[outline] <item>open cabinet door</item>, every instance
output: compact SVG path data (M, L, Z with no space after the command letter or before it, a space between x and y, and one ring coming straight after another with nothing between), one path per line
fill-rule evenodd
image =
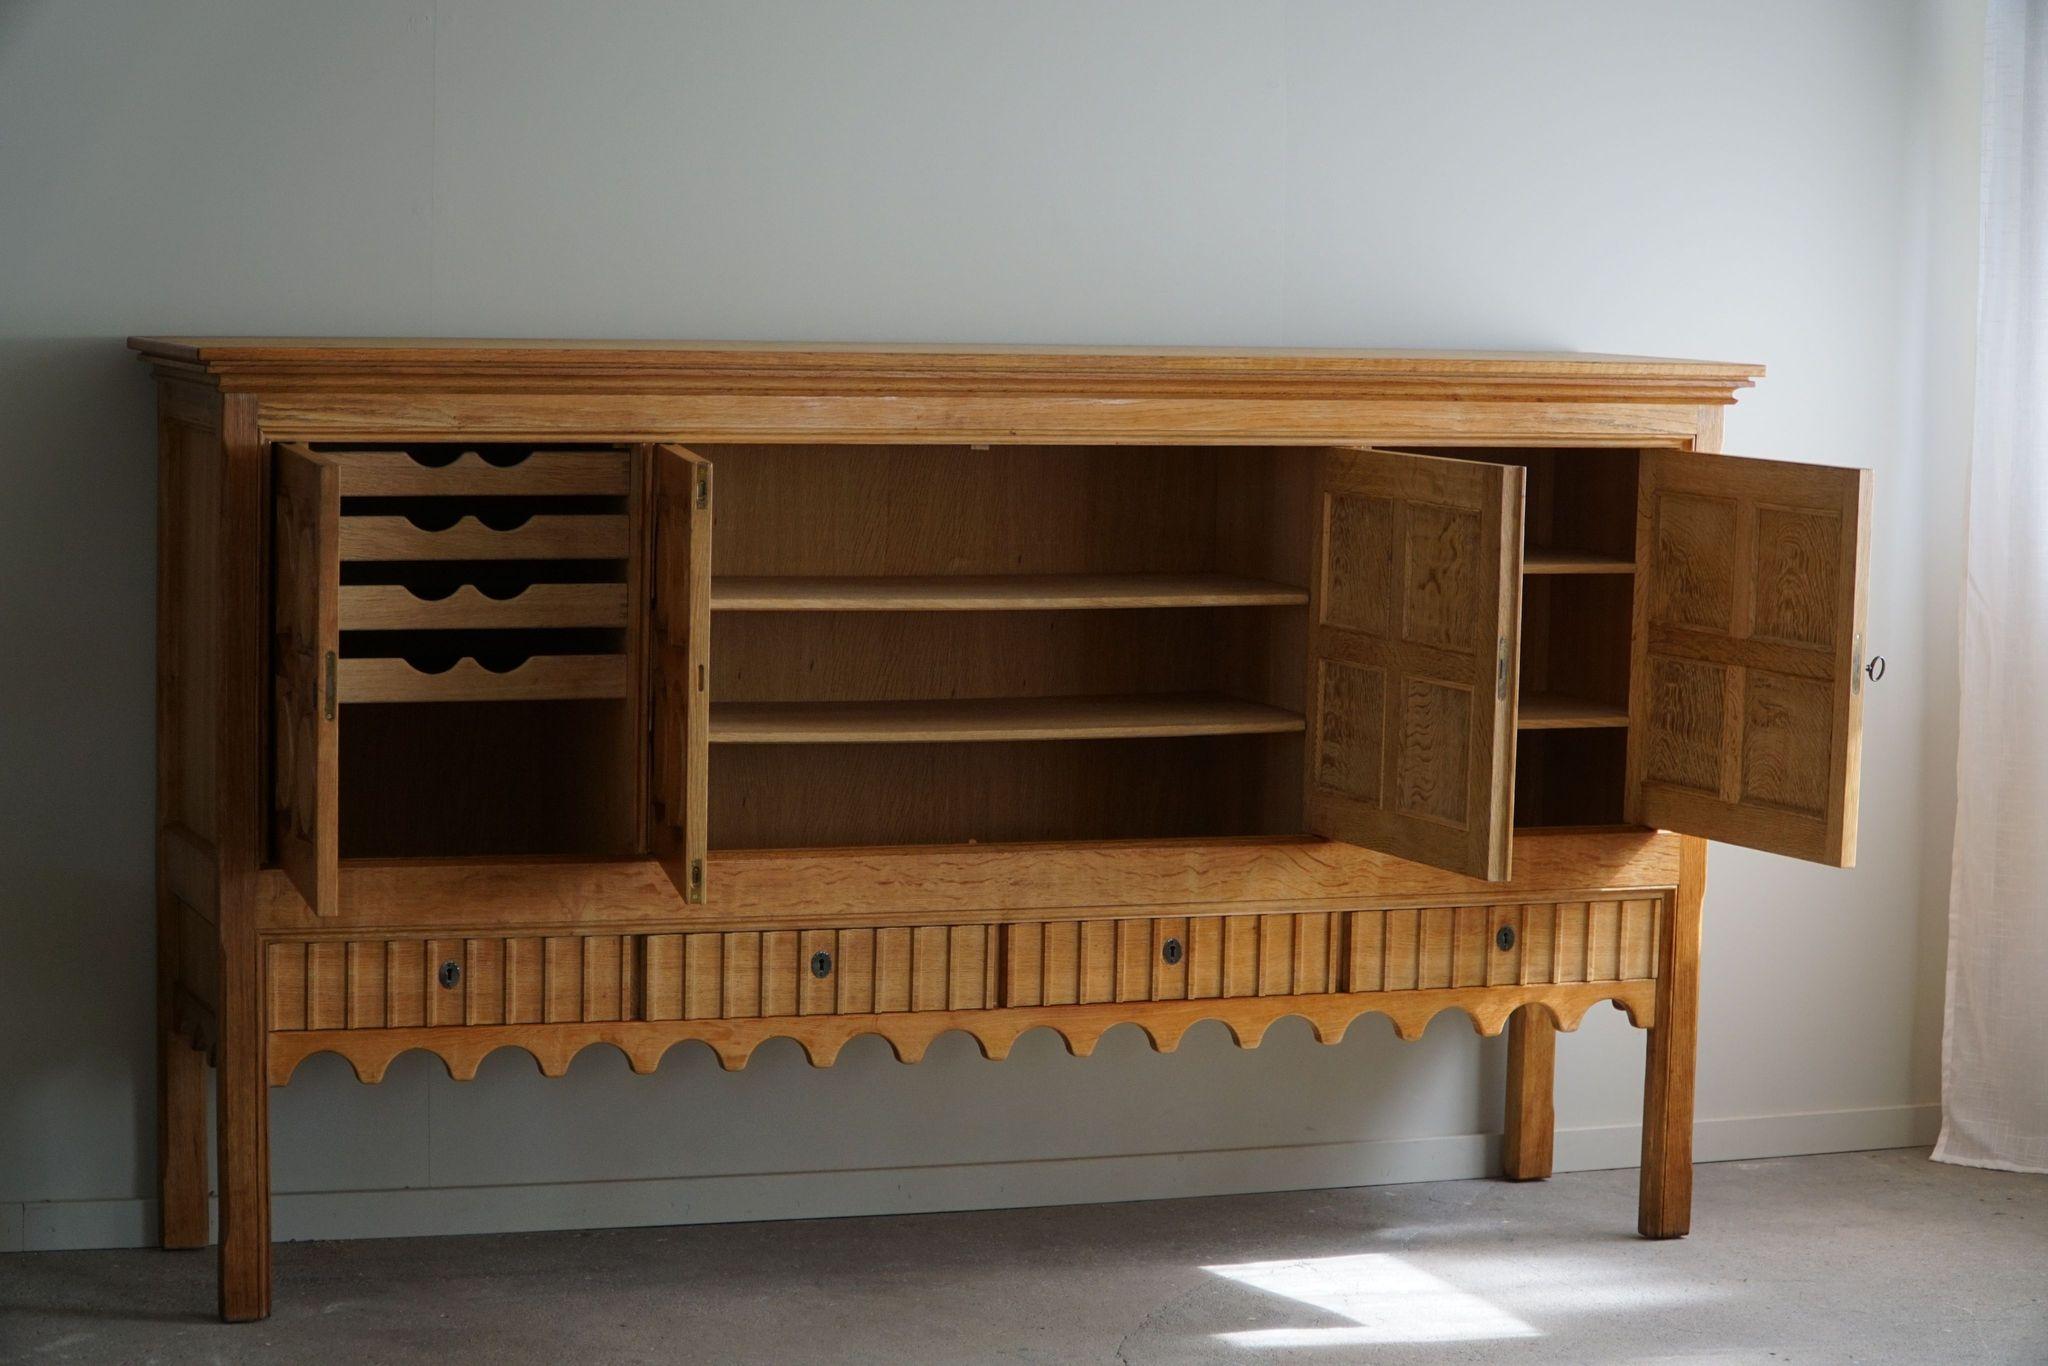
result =
M711 617L711 463L677 445L657 445L643 448L652 471L653 551L651 560L652 762L650 829L654 853L687 903L705 900L706 815L709 717L708 668Z
M1362 450L1318 452L1310 614L1304 815L1313 833L1482 879L1505 880L1510 874L1524 470L1515 466Z
M1638 562L1644 577L1636 599L1627 794L1628 817L1639 823L1843 867L1854 863L1860 754L1860 717L1870 472L1669 450L1644 452L1639 485Z
M274 770L272 830L276 859L315 915L332 915L338 911L338 732L337 675L339 643L339 474L335 462L300 445L279 445L273 451L273 704Z

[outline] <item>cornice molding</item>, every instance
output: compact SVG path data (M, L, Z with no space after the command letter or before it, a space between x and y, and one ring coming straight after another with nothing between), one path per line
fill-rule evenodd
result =
M1266 350L725 343L626 341L135 337L128 344L162 376L201 382L231 393L328 393L358 391L699 393L852 396L981 394L1044 397L1148 397L1554 403L1727 404L1764 373L1761 365L1582 353Z

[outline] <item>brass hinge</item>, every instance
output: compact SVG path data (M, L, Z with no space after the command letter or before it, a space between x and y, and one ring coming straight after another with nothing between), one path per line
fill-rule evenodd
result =
M705 510L709 505L709 477L707 469L700 467L696 475L696 508Z
M1496 700L1505 701L1508 695L1509 663L1508 651L1509 645L1508 638L1503 634L1498 638L1497 653L1496 684Z
M338 664L336 651L329 651L325 654L324 677L324 699L323 714L326 721L334 721L336 717Z
M702 858L691 860L689 875L689 891L687 899L690 903L702 903L704 899L704 870Z
M1859 632L1853 638L1853 661L1850 679L1852 695L1860 694L1863 675L1864 659L1863 634Z

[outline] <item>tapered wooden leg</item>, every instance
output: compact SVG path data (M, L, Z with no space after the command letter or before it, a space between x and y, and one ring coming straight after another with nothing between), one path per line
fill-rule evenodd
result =
M1553 1094L1556 1027L1550 1015L1534 1005L1516 1009L1509 1022L1506 1112L1502 1149L1504 1177L1513 1181L1544 1180L1552 1175L1555 1120Z
M244 1322L268 1317L271 1293L267 1084L260 1011L260 977L253 949L246 953L224 952L222 970L222 1014L217 1085L220 1210L219 1298L221 1318L229 1322Z
M160 1246L171 1250L205 1246L211 1237L208 1225L204 1055L182 1034L176 1014L182 909L177 899L166 893L159 895L157 1009L158 1062L157 1083L157 1160Z
M1639 1233L1648 1238L1679 1238L1689 1233L1692 1189L1692 1147L1702 901L1705 883L1705 841L1687 837L1682 846L1679 886L1669 900L1669 919L1660 943L1656 1017L1648 1036L1639 1214Z

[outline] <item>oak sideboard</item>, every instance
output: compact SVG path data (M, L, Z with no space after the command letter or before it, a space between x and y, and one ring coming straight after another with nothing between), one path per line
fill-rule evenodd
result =
M158 868L161 1243L190 1248L210 1241L205 1069L216 1069L221 1315L261 1319L271 1303L267 1098L309 1054L337 1052L369 1083L408 1049L436 1053L458 1079L509 1045L558 1076L583 1047L608 1043L647 1073L675 1043L701 1040L734 1069L766 1038L794 1038L818 1066L867 1033L914 1062L941 1033L963 1030L993 1059L1040 1026L1083 1055L1110 1026L1133 1022L1162 1050L1212 1018L1248 1047L1288 1015L1329 1043L1370 1012L1410 1039L1447 1008L1509 1039L1504 1174L1528 1180L1551 1172L1553 1035L1607 1000L1648 1032L1639 1231L1657 1239L1687 1233L1701 903L1709 839L1845 866L1856 844L1869 472L1719 455L1723 409L1762 372L1752 365L1586 355L160 337L134 339L159 399Z

